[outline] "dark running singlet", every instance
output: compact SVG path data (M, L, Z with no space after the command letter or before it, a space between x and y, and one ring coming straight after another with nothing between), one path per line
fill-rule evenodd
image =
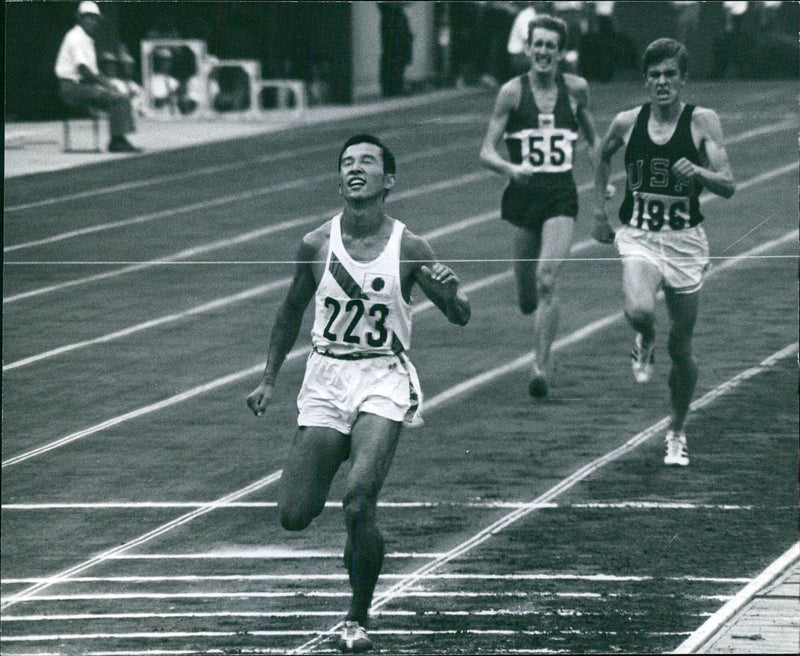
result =
M557 94L556 102L552 114L541 113L535 102L528 73L519 76L521 84L521 96L519 106L509 113L504 137L511 163L520 164L525 157L536 170L529 186L568 186L575 185L572 176L574 144L578 135L578 125L571 107L569 93L562 74L556 76Z
M673 134L669 141L662 145L654 143L649 136L647 126L652 107L647 103L641 107L625 150L624 157L627 175L625 197L619 211L619 217L623 224L649 231L680 230L696 226L703 220L699 205L699 194L703 186L692 181L678 181L671 171L673 164L684 157L694 164L702 165L702 159L693 141L691 133L691 122L694 105L686 104L679 118Z

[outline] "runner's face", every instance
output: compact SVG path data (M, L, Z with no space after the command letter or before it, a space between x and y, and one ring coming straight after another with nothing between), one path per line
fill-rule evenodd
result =
M529 53L534 71L543 73L556 70L557 65L563 56L563 52L559 50L559 36L557 32L539 27L535 27L531 36L531 42L529 46Z
M361 201L383 196L384 190L390 188L389 178L393 177L384 174L381 148L375 144L367 143L358 143L348 147L342 154L340 168L340 192L345 200Z
M679 100L680 92L686 81L685 76L681 75L678 61L674 58L670 58L649 67L645 77L645 84L650 96L652 103L664 106L672 104Z

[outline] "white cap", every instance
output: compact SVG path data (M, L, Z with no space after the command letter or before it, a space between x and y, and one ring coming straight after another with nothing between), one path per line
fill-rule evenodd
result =
M90 0L84 0L79 4L77 14L79 15L84 14L94 14L98 16L102 16L102 15L98 6L96 3Z

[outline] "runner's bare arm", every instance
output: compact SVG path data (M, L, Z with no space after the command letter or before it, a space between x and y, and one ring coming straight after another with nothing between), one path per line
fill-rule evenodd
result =
M691 127L693 135L700 144L701 151L705 153L708 160L708 166L704 167L694 164L683 158L674 164L672 170L676 176L698 181L711 192L725 198L729 198L735 193L735 184L733 174L724 145L722 128L718 115L711 109L698 107L693 114Z
M247 404L256 416L262 416L271 397L277 375L287 355L296 341L306 308L314 295L316 287L312 264L319 251L318 246L308 234L301 244L297 252L294 276L284 301L276 316L271 336L265 369L258 387L247 397Z
M605 136L597 148L594 187L597 206L595 217L596 221L593 230L593 236L599 243L611 243L615 235L610 225L605 206L606 201L609 197L608 192L610 173L610 163L615 153L624 145L626 136L630 130L635 119L635 112L629 111L618 114L612 122Z
M589 158L593 171L597 169L597 134L593 117L590 110L589 89L588 84L584 78L572 75L568 79L565 74L565 79L569 81L570 92L576 103L576 109L575 114L578 125L587 143Z
M482 145L480 153L480 161L483 166L495 172L508 177L516 182L525 183L533 173L533 168L527 160L521 164L514 164L500 154L499 145L503 138L510 111L519 104L519 83L516 79L512 79L500 88Z
M419 285L423 292L446 317L452 323L463 326L467 324L471 315L471 307L468 299L459 288L459 280L455 273L447 266L436 260L433 250L426 240L406 231L403 242L403 259L411 265L410 276L411 280Z

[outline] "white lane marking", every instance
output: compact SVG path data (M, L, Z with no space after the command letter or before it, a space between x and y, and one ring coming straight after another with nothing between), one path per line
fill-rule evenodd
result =
M528 574L522 573L506 574L450 573L432 573L421 577L421 580L432 581L460 580L469 581L579 581L602 582L650 582L654 580L662 581L737 584L750 582L748 578L703 577L685 576L665 577L595 574L554 574L550 573ZM72 585L78 583L122 583L233 582L284 581L288 582L303 581L348 581L348 574L304 574L294 573L287 574L180 575L170 575L83 577L73 577L63 583ZM47 578L33 577L34 578L3 579L0 583L8 585L33 584L43 582ZM381 574L381 580L400 580L405 578L405 574ZM337 560L341 557L341 553L330 551L325 556Z
M93 601L112 601L141 599L158 600L185 599L275 599L312 598L330 599L350 598L353 593L349 590L317 590L253 591L227 591L157 592L126 592L57 594L41 595L36 597L36 602ZM449 591L437 590L422 590L415 588L406 588L393 598L435 599L440 598L464 599L523 598L591 599L604 600L610 598L648 598L660 595L656 592L646 593L624 593L577 591L528 591L522 590L480 591L458 590ZM690 595L681 595L684 600L730 600L732 595Z
M125 543L95 556L52 577L48 580L30 587L7 600L0 602L0 610L32 596L56 583L81 573L112 557L141 545L214 510L220 505L228 502L237 500L275 482L280 477L280 473L273 473L241 489L224 496L218 500L191 512L183 515L151 531Z
M800 542L793 545L722 607L675 649L674 653L680 654L697 653L715 636L723 625L738 612L757 594L780 576L790 567L800 559Z
M287 630L270 631L143 631L131 633L66 633L25 636L1 636L0 642L16 643L25 642L67 642L79 640L165 640L177 638L241 638L246 637L295 638L313 635L317 632L310 629ZM500 636L582 635L580 636L618 635L618 631L563 629L556 631L508 629L377 629L369 633L375 636L425 636L430 637L450 635ZM156 654L220 654L231 653L226 649L213 649L206 651L164 651L86 652L100 656L106 656L142 654L142 656L152 656ZM236 652L242 654L281 654L286 652L279 650L248 647ZM679 632L658 632L646 634L653 636L664 636L685 635ZM527 650L522 653L554 653L548 650ZM335 632L327 632L324 636L331 637ZM521 653L515 649L510 653Z
M86 277L75 279L58 284L35 289L2 299L4 304L18 301L67 288L118 276L148 268L167 262L172 262L191 258L201 253L235 245L261 237L279 228L294 227L319 220L320 215L337 213L338 207L328 212L287 221L277 225L241 234L236 237L211 243L188 249L172 255ZM436 191L494 176L495 174L489 171L483 171L394 194L387 199L388 202ZM795 162L786 166L753 179L760 182L797 167ZM730 139L729 143L748 139L755 135L757 130L743 133ZM743 184L738 188L745 188ZM592 185L588 182L587 187Z
M209 503L205 501L185 502L159 501L121 502L64 502L42 503L9 503L0 505L1 509L5 511L35 510L40 511L85 509L89 510L130 509L178 509L203 507ZM641 509L748 511L765 506L726 504L708 504L685 502L666 502L628 501L621 502L552 503L543 505L543 509ZM398 502L379 501L378 508L407 509L454 508L467 509L511 509L527 506L526 502L505 501L467 502L430 502L422 501ZM277 501L259 501L249 502L243 501L224 504L220 508L230 509L253 508L277 508ZM340 509L342 503L328 500L324 507Z
M424 575L431 573L443 565L471 551L499 532L535 511L543 503L548 503L609 463L628 453L667 428L671 419L667 416L631 438L622 445L585 465L533 500L528 507L515 510L489 525L442 556L434 560L408 575L405 580L397 583L375 597L370 611L377 610L404 593ZM758 365L745 370L691 403L691 412L697 412L738 387L747 380L760 374L797 351L798 344L794 343L780 350L764 360ZM320 638L314 638L295 649L290 653L304 653L319 642ZM330 630L336 631L341 626L340 622Z
M171 218L182 214L206 210L237 202L249 200L274 193L282 192L307 186L317 185L327 180L332 181L338 177L336 171L329 171L325 173L285 181L230 195L217 197L212 200L200 201L167 209L134 216L127 219L84 227L36 240L5 246L3 252L8 253L54 243L81 236L146 223L165 218ZM398 159L398 163L407 163L422 159L433 157L474 146L472 141L463 140L448 145L431 148ZM291 228L291 220L284 222Z
M243 301L288 286L291 281L290 276L282 279L209 302L182 312L164 316L95 338L62 346L3 365L3 371L11 370L79 349L119 339L138 332L181 320L187 317L213 311L231 304ZM421 235L429 240L436 239L499 218L499 212L494 210L458 221ZM794 167L793 164L758 176L741 183L740 190L761 183ZM512 272L505 272L484 279L483 284L477 280L475 289L509 278ZM570 254L575 254L595 244L592 239L574 245L570 250ZM583 183L578 188L579 192L589 191L592 183ZM710 194L704 194L700 200L705 203L717 197ZM434 305L427 300L424 309L428 309ZM616 174L611 180L621 179L623 174ZM472 289L465 287L466 292Z
M168 182L172 183L200 176L284 160L315 153L330 152L340 147L340 142L330 141L312 146L299 147L255 158L241 160L228 164L223 164L184 171L176 174L142 179L46 199L4 208L6 214L11 212L114 193L129 191L147 186L158 186ZM401 136L410 131L416 130L418 126L426 122L419 122L380 133L383 139ZM264 136L267 132L252 134L246 134L230 137L231 140ZM472 96L473 90L460 90L451 97ZM362 115L371 115L393 111L387 108L377 109ZM412 103L405 102L402 106L410 107L428 104L428 102ZM331 119L337 122L354 118L353 115ZM433 100L437 102L442 100L443 94ZM309 124L291 127L307 127ZM194 144L201 146L210 144ZM474 145L474 140L468 142Z
M257 375L263 371L263 363L214 380L158 402L128 412L13 457L2 462L2 468L19 463L93 434L136 418L155 412L246 378ZM501 366L486 372L453 387L428 401L426 405L429 410L446 401L485 383L531 363L533 356L529 353ZM710 271L707 277L709 278L749 258L781 245L785 242L797 239L799 231L792 231L774 240L770 241L730 258ZM565 337L556 340L551 347L554 353L565 347L581 340L622 318L622 311L595 321ZM310 347L291 350L286 359L290 361L307 355ZM434 306L429 300L414 307L414 312L420 312ZM587 244L592 242L581 242Z
M119 339L138 332L184 319L189 316L205 313L238 302L285 287L290 283L291 278L287 277L277 281L209 302L182 312L164 316L95 338L62 346L3 365L3 371L10 370L78 349ZM495 210L457 221L422 235L428 239L434 239L499 218L499 212ZM755 177L740 184L742 190L770 179L776 175L780 175L795 167L791 164ZM464 288L466 292L482 288L509 278L513 274L509 270L478 281ZM575 244L570 250L570 254L576 254L594 245L594 240L588 240ZM430 301L426 301L418 306L421 311L429 309L434 306ZM701 197L701 203L713 200L716 196L705 194ZM584 183L579 187L579 191L586 191L591 187L591 183ZM614 178L622 178L621 173Z
M158 327L190 317L212 311L287 287L291 281L291 277L285 277L276 281L248 289L233 295L225 296L178 313L169 314L91 339L65 345L3 365L2 371L7 371L32 364L65 353L87 347L110 342L146 330ZM435 239L451 232L460 231L499 217L499 212L491 211L451 223L444 227L422 235L428 239Z
M191 512L176 519L140 537L105 552L71 568L53 576L45 582L31 587L13 596L6 601L0 604L0 610L36 595L40 591L52 585L65 579L78 574L108 559L110 556L122 553L142 544L171 530L176 526L180 526L190 521L215 509L220 505L228 502L237 500L279 479L280 475L280 470L248 486L219 499L218 501ZM516 521L517 515L522 516L533 510L535 506L531 506L530 508L522 509L515 511L506 517L515 517L511 521ZM436 403L442 403L449 398L448 391L436 397L429 402L429 408ZM553 346L554 351L559 348L559 344L564 344L574 337L570 336L557 341ZM709 396L708 394L692 404L692 410L696 407L702 407L701 402ZM595 469L591 469L567 485L570 487L581 478L586 476ZM437 567L448 560L436 559L431 566L433 568ZM668 418L655 425L660 430L666 427ZM477 382L472 386L476 386L485 378L486 374L471 379ZM226 381L238 375L234 374L220 379L211 384L218 384L222 380ZM608 457L614 454L612 459L624 452L617 449L607 456ZM796 235L797 230L773 242L780 242L785 239L790 235ZM538 503L548 502L552 499L546 498L541 498L532 504ZM593 462L600 463L597 467L605 465L605 460L602 458ZM739 261L746 254L742 254L736 258L731 258L731 262ZM507 369L508 365L504 365L494 371L503 371ZM569 479L564 479L568 481L584 471L585 468L580 470ZM573 336L579 334L587 334L585 329L572 334ZM464 391L470 388L462 384L457 387ZM604 320L598 322L594 322L594 325L605 325ZM378 600L375 602L381 605L387 601ZM768 244L763 244L756 248L766 248ZM717 268L717 271L724 270L724 265ZM610 315L616 319L621 313ZM747 371L761 371L761 369L756 368ZM640 442L652 435L647 434L645 438L641 438ZM417 570L421 574L427 573L427 571ZM257 372L261 367L253 367ZM173 399L183 396L178 394L178 397L170 397ZM554 490L558 489L559 485L552 489ZM140 409L134 412L141 412L142 409ZM390 595L386 600L391 599ZM737 377L731 380L737 380Z
M251 618L294 618L301 619L305 617L339 617L343 613L339 610L323 611L302 610L298 611L209 611L187 612L152 612L61 614L39 615L5 615L0 618L0 622L90 621L92 620L129 619L228 618L232 617ZM426 611L386 610L378 611L372 618L390 617L429 616L473 617L499 617L508 616L515 617L538 616L569 616L577 612L568 608L552 610L534 609L490 609L475 610L430 610ZM630 611L631 616L644 616L646 611ZM688 613L698 617L705 617L709 613Z
M236 235L236 236L193 247L162 257L84 277L34 289L7 297L2 300L4 304L16 302L73 287L116 277L166 264L190 259L198 255L225 248L229 248L284 230L323 221L339 212L341 208L334 208L322 212L297 218ZM479 171L397 193L387 198L388 203L439 191L454 187L473 183L491 176L491 172ZM3 262L4 267L13 266L14 262Z

